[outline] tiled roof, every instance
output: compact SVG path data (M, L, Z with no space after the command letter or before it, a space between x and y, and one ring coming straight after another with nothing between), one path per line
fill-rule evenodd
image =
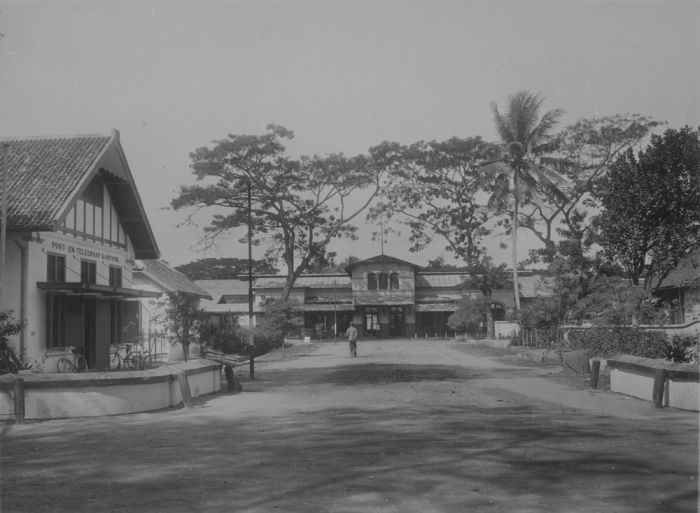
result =
M5 138L0 140L3 150L2 160L7 159L8 177L8 231L53 231L59 226L83 189L98 172L102 172L108 190L121 221L133 244L136 258L149 259L159 258L159 251L119 141L119 132L114 129L110 135L90 135L18 138Z
M8 183L8 230L50 230L58 219L63 205L72 195L110 143L111 137L104 135L89 135L85 136L14 139L3 139L2 143L7 149Z
M186 277L185 275L174 269L161 260L139 260L142 267L141 272L163 287L169 292L177 292L195 295L207 299L211 299L210 294L205 290L197 285Z

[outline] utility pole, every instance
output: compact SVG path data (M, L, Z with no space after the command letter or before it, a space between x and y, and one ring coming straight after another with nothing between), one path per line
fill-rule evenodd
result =
M3 303L6 277L6 257L7 235L8 185L7 186L8 176L8 164L9 142L3 142L3 161L2 184L2 205L0 214L2 218L0 226L0 309Z
M249 369L250 379L254 381L254 351L253 316L253 271L252 248L252 200L250 179L247 180L247 201L248 249L248 302L249 326L248 334L249 356Z

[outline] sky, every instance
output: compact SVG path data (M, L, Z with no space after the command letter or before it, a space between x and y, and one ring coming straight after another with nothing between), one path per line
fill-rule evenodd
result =
M203 257L248 256L235 235L204 251L200 243L204 217L198 226L182 226L188 213L168 209L180 186L194 183L188 153L231 134L262 134L270 122L294 130L295 138L286 145L290 156L335 153L356 155L385 140L403 143L475 136L497 141L489 103L503 105L509 95L525 89L542 95L545 109L564 108L561 128L585 117L637 113L667 122L669 127L700 126L700 1L383 1L334 0L238 1L64 1L0 1L0 136L59 135L118 132L163 259L176 266ZM440 255L452 262L439 239L422 253L410 254L406 234L387 239L384 252L422 265ZM351 255L362 258L380 254L379 242L370 240L376 226L362 226L360 242L334 242L338 262ZM498 247L508 237L493 237L487 245L495 262L510 262L510 250ZM519 257L537 245L524 231L519 238Z

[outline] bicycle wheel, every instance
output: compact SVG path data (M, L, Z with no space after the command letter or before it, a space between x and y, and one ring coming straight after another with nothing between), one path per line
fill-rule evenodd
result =
M129 369L133 369L137 368L138 363L136 358L135 356L130 354L123 358L123 363L125 368Z
M136 358L136 366L138 370L143 370L145 369L147 364L146 357L144 356L139 354Z
M67 357L63 357L58 360L57 365L57 371L60 373L70 372L74 372L75 367L71 361Z
M122 366L122 360L121 355L117 352L110 354L110 369L114 369L119 370Z
M84 356L80 355L79 354L76 358L76 363L77 371L80 372L86 371L88 368L87 362Z

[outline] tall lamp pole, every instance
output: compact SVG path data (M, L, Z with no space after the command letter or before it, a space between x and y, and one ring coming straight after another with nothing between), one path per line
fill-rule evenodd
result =
M248 246L248 303L249 327L248 334L249 356L249 369L250 379L254 381L254 351L253 316L253 281L252 238L252 206L251 185L250 178L247 182L247 204Z
M2 205L0 214L2 218L0 226L0 307L1 309L4 294L6 273L6 258L7 230L8 188L7 184L8 176L8 161L9 143L5 142L3 145L3 160L2 183Z

